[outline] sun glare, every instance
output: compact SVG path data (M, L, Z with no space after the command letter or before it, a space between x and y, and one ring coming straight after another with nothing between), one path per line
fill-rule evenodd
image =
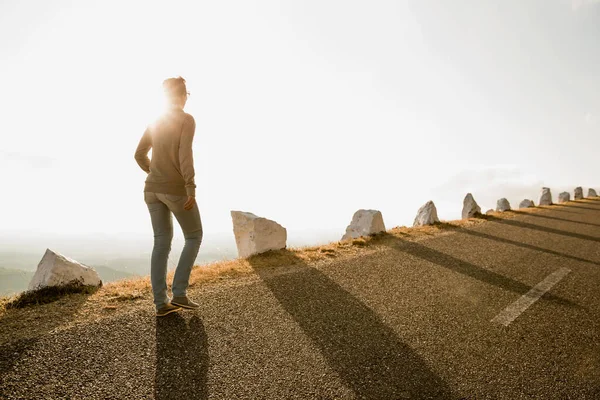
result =
M163 77L157 77L155 81L159 83L152 86L158 86L156 87L139 91L140 95L135 103L135 109L133 117L135 120L137 125L141 124L145 126L153 122L163 114L167 108L168 104L160 85L162 81ZM135 132L135 135L141 135L141 132Z

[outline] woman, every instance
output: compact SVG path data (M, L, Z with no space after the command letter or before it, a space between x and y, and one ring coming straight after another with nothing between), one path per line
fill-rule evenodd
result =
M195 199L194 171L192 145L195 129L195 119L183 111L189 95L184 78L168 78L162 83L168 106L166 112L154 123L147 128L142 137L135 153L135 158L140 167L148 174L145 184L144 195L150 214L154 235L154 244L151 261L151 281L157 316L163 316L184 308L193 309L199 306L189 299L186 294L192 267L200 247L203 233L199 211ZM185 244L174 275L172 287L173 297L170 301L167 293L167 262L170 251L173 234L172 214L174 214L184 234ZM152 160L147 157L152 148Z

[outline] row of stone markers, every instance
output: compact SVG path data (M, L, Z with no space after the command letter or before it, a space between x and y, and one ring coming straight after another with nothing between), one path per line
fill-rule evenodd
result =
M285 228L276 222L265 218L259 217L249 212L231 211L234 233L239 257L243 258L271 250L277 250L286 248L287 232ZM361 209L356 211L341 240L347 240L370 235L386 231L381 211ZM435 205L433 201L429 201L420 208L412 226L420 226L431 225L440 222ZM466 219L476 217L482 214L481 209L470 192L463 201L462 218ZM553 205L551 189L544 186L541 193L539 202L539 206ZM485 213L510 211L512 207L506 198L502 198L497 201L496 210L490 209ZM519 209L536 207L532 199L524 199L519 205ZM570 202L570 193L564 192L559 194L559 203ZM582 187L577 187L574 191L574 200L584 199ZM589 189L587 197L598 197L597 192L593 189Z
M234 233L239 257L243 258L268 251L286 248L287 236L286 229L274 221L259 217L251 213L238 211L231 211ZM102 285L100 278L94 269L51 250L47 249L29 285L29 290L35 290L49 286L62 286L68 284L73 284L89 286L98 286ZM381 211L360 209L355 213L341 240L347 240L370 235L386 231ZM437 214L437 209L432 201L428 201L425 205L420 208L412 226L432 225L440 221ZM463 202L462 219L475 217L481 214L481 208L469 192ZM550 188L543 188L539 201L539 205L553 205ZM504 212L512 209L507 199L503 198L497 201L496 212ZM535 207L533 200L525 199L520 203L519 208L526 208ZM584 199L583 189L579 187L574 190L574 200ZM564 192L559 194L559 203L570 201L570 193ZM595 189L589 189L587 197L598 197Z

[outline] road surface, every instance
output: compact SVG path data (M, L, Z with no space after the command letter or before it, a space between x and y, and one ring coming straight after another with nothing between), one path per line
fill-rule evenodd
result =
M155 318L151 304L120 311L97 322L46 333L34 339L18 340L0 346L0 398L16 399L380 399L600 399L600 201L586 200L508 219L496 219L417 242L396 238L377 249L349 259L333 260L317 267L298 261L295 265L272 269L257 269L255 274L199 287L190 294L202 305L198 311L186 311L160 319Z

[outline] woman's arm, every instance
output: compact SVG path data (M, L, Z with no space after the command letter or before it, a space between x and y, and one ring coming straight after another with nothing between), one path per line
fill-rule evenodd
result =
M149 128L147 128L144 133L139 143L135 153L135 159L140 167L147 173L150 173L150 160L148 156L148 153L152 147L152 141L150 133Z
M196 186L194 181L195 175L193 160L192 144L195 131L195 120L191 115L187 114L183 123L179 149L179 157L181 172L184 179L186 192L189 197L195 197L195 190Z

